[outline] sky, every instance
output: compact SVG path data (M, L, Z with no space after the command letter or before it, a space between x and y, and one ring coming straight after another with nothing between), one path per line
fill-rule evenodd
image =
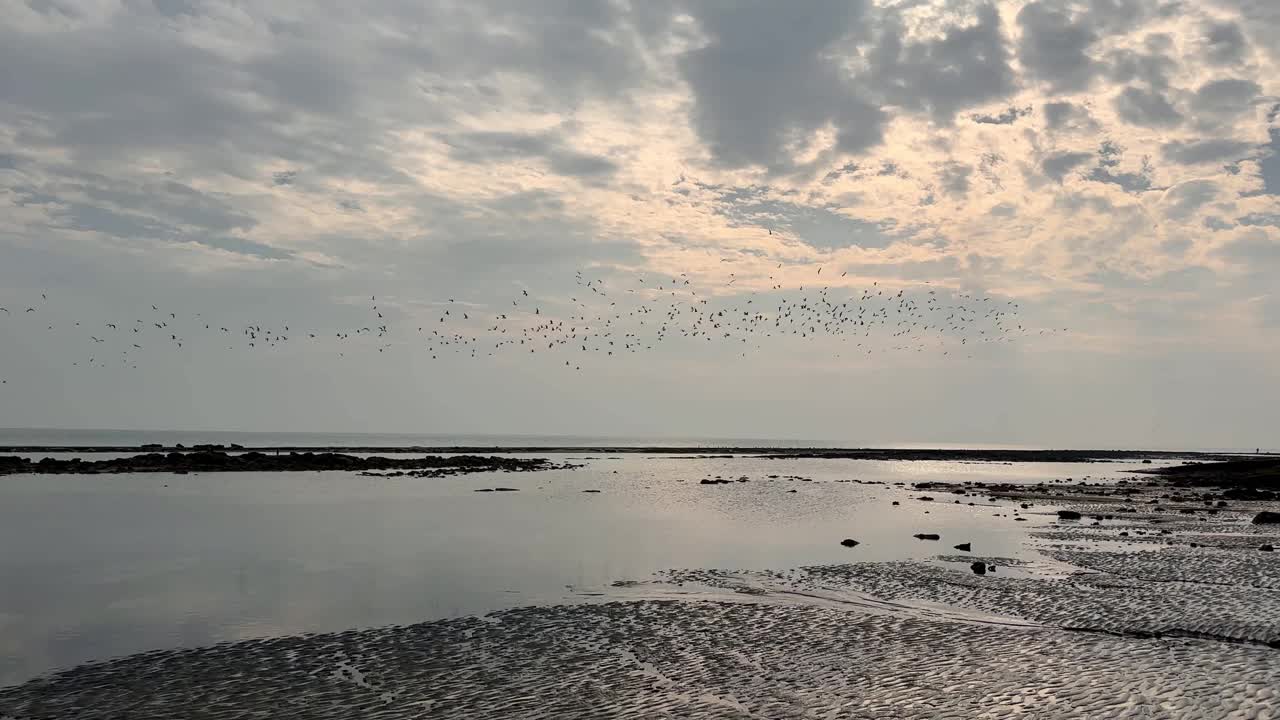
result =
M240 3L221 0L0 0L0 307L0 426L797 438L861 445L940 442L1081 447L1275 447L1280 415L1280 80L1280 5L1270 0L912 1L777 2L506 0ZM979 308L967 332L939 325L894 337L892 322L859 337L820 332L688 337L693 308L765 308L767 326L782 307L859 301L869 291L908 298L915 308ZM540 353L501 343L550 322L600 329L612 311L619 344L635 337L639 352L557 346ZM658 342L654 311L686 303ZM445 346L418 327L476 341ZM978 302L1007 311L995 329Z

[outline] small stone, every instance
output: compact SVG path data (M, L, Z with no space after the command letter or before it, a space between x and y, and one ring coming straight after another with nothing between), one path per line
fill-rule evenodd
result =
M843 546L850 548L857 546L859 542L850 538L846 538L839 543Z
M919 533L914 535L915 538L922 540L931 540L933 541L940 540L940 535L936 534L926 533Z
M1274 552L1274 546L1270 544L1264 544L1258 547L1259 550L1265 552Z
M971 543L962 543L954 546L955 549L967 552L971 551Z
M1252 521L1252 524L1280 524L1280 512L1266 511L1262 511L1255 516Z
M1081 519L1082 515L1078 512L1069 510L1060 510L1056 512L1059 519L1074 520Z
M981 561L976 561L971 564L971 569L975 574L980 575L986 575L986 564Z

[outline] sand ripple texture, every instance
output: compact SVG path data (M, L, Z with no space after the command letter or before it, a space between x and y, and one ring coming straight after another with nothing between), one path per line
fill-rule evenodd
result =
M958 624L919 617L858 613L824 607L715 602L639 601L510 611L483 619L464 619L401 627L247 642L202 649L152 653L81 668L0 692L0 712L19 718L723 718L1270 718L1280 703L1280 661L1270 648L1192 639L1132 639L1051 629Z
M1249 585L1248 565L1237 563L1236 585L1180 582L1153 582L1102 572L1077 573L1064 578L1000 577L999 572L982 576L922 564L902 562L810 567L787 573L727 573L697 570L668 573L669 580L753 593L798 593L838 600L844 594L901 603L922 602L976 610L996 616L1021 619L1075 632L1109 633L1133 637L1195 637L1231 643L1255 644L1280 651L1280 590ZM1158 558L1165 553L1149 552L1131 563L1173 576L1175 569L1154 570L1181 562L1177 557ZM1125 555L1117 552L1109 562L1100 558L1108 553L1083 553L1088 561L1125 567ZM1077 553L1063 552L1063 559L1072 559ZM1274 662L1280 665L1280 654L1273 654ZM1220 570L1219 578L1232 577Z

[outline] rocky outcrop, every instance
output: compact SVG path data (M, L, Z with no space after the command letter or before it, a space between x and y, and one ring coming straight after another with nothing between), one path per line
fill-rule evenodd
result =
M365 457L333 453L303 453L269 454L258 452L231 454L219 451L198 451L183 453L148 453L122 458L95 460L44 458L38 461L14 456L0 456L0 474L85 474L225 472L346 471L370 473L374 471L407 471L398 473L419 477L431 477L478 472L521 472L578 467L567 464L558 464L542 458L529 459L493 456L433 456L409 458Z

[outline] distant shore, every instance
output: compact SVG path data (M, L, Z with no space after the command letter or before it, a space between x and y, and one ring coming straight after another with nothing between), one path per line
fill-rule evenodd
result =
M1218 461L1239 458L1242 454L1183 451L1120 450L937 449L861 448L817 447L811 448L732 446L618 446L596 445L536 446L488 446L478 445L456 446L362 446L358 445L312 446L245 446L233 444L166 445L150 444L146 445L24 445L0 446L0 454L65 453L87 454L102 453L181 453L204 452L247 453L300 453L476 455L491 454L625 454L703 456L730 455L759 457L769 459L833 459L902 461L1045 462L1175 461L1179 460Z
M483 472L526 472L556 469L569 469L576 466L566 463L558 464L542 458L485 457L474 455L460 455L401 458L370 457L337 453L266 453L254 451L230 453L214 450L202 449L189 452L147 452L126 457L95 460L43 458L36 460L15 455L0 455L0 475L25 474L91 474L229 472L348 471L366 474L387 472L418 477L434 477Z

